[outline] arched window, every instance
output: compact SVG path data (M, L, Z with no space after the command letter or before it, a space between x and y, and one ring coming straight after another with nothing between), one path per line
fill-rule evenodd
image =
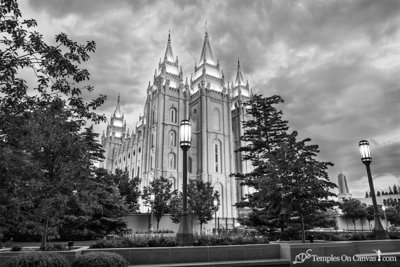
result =
M140 167L138 165L137 171L137 175L135 176L140 177Z
M220 125L221 123L220 112L216 107L213 111L213 129L219 131L221 129L221 125Z
M150 169L152 170L155 168L153 166L154 162L153 155L151 155L150 160Z
M171 169L175 170L176 168L176 157L174 153L170 153L168 156L168 165L169 169Z
M170 111L170 121L173 123L177 123L177 112L175 108L171 108Z
M132 178L131 176L132 180L135 176L134 175L134 168L133 166L132 170L131 174L132 172Z
M175 147L176 145L176 135L175 131L170 131L169 136L169 142L170 146L171 146Z
M156 147L155 146L155 134L153 131L152 135L151 139L152 138L151 142L152 144L152 148Z
M221 173L222 171L222 165L221 148L221 144L219 141L215 141L214 144L213 149L214 149L213 153L214 155L214 171L217 173Z

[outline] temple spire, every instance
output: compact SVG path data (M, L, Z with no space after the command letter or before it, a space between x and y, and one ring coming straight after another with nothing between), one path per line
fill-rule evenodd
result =
M209 40L208 31L206 27L205 32L205 37L201 54L199 64L199 66L203 64L203 63L207 63L212 65L216 65L215 59L214 58Z
M168 38L167 46L164 58L164 60L166 60L172 63L175 62L175 58L173 52L171 42L171 35L169 31Z
M120 94L118 93L117 103L114 111L114 117L118 118L122 118L123 116L123 115L120 108Z
M245 86L246 83L245 83L242 72L240 66L240 59L238 58L237 68L237 72L235 80L235 86L241 85Z

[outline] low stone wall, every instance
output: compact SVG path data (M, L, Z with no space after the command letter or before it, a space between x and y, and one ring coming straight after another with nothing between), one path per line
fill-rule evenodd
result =
M400 266L400 240L370 240L366 241L351 241L303 243L278 243L246 245L214 246L149 248L120 248L98 249L90 249L83 247L79 249L68 251L59 251L58 253L64 256L70 261L82 254L98 251L114 252L123 256L131 265L140 264L149 264L149 266L156 264L192 263L199 262L238 261L273 259L281 259L290 261L291 266L318 267L328 266L332 267L353 266L370 267L381 266L389 267ZM10 258L27 252L13 252L4 250L0 252L0 266ZM365 256L371 260L357 260L358 255ZM378 256L377 250L383 258L379 263L374 255ZM388 261L383 260L385 256L390 256L392 260Z
M159 248L130 248L108 249L89 249L82 252L82 254L89 253L93 251L104 251L117 253L123 256L131 264L161 264L182 263L203 262L226 261L243 260L266 259L280 259L280 248L279 244L256 244L254 245L242 245L220 246L183 247Z

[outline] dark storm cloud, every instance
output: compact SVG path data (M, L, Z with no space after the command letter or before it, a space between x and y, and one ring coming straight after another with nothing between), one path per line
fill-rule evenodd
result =
M148 82L152 80L159 58L163 57L169 29L171 33L173 50L183 68L184 75L190 77L195 63L199 58L204 38L206 20L214 55L219 59L227 81L234 80L238 56L245 77L255 92L267 95L278 93L286 100L282 109L292 128L298 130L301 138L309 137L321 147L320 159L336 163L329 171L331 179L336 182L340 168L347 175L350 186L357 193L366 191L365 169L360 160L358 149L358 140L369 139L374 155L373 171L375 179L383 186L399 178L400 108L400 83L397 76L400 71L400 0L373 1L369 0L337 1L308 0L300 1L279 0L273 1L256 0L252 1L233 0L221 1L108 1L102 0L52 1L36 0L28 2L27 11L38 20L41 32L46 33L66 32L72 39L81 41L96 40L97 49L88 66L97 93L106 93L109 99L100 112L112 113L119 93L128 124L131 130L143 108Z

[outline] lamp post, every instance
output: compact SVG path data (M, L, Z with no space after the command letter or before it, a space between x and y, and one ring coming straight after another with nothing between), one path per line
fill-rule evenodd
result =
M154 193L151 193L150 197L151 211L150 219L149 232L152 233L153 233L153 208L155 197Z
M371 196L373 204L374 212L374 220L375 224L374 226L374 230L376 237L376 239L387 239L387 234L382 225L379 214L378 209L376 198L370 167L371 161L372 163L372 158L370 153L369 142L366 140L361 140L359 143L359 147L361 156L361 160L364 164L366 167Z
M189 150L191 143L191 125L189 120L182 120L180 126L180 146L183 152L183 183L182 187L183 203L183 210L177 235L177 241L179 246L191 245L193 241L193 235L191 227L190 229L187 207L187 151Z
M382 208L384 215L386 226L386 231L388 228L388 224L386 212L386 206L384 205L382 205Z
M215 229L214 233L216 236L217 232L217 216L216 216L218 209L218 200L216 199L213 200L214 209L215 225Z

